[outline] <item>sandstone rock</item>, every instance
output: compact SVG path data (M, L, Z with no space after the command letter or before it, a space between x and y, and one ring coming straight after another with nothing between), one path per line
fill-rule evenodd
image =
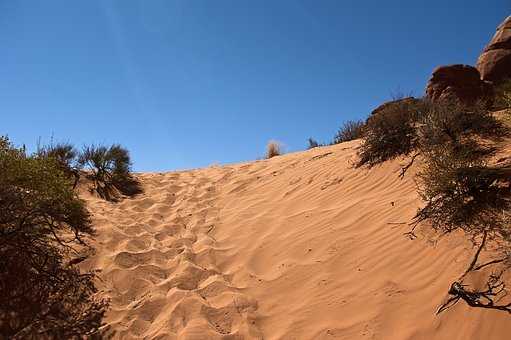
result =
M433 101L454 100L458 100L463 103L470 104L482 99L490 98L491 90L491 85L482 81L478 70L474 67L467 65L456 64L456 65L441 66L435 69L426 87L426 96Z
M494 83L498 83L507 78L511 78L511 16L508 16L504 21L497 29L497 31L488 45L480 56L477 62L477 68L479 71L483 80L490 81Z

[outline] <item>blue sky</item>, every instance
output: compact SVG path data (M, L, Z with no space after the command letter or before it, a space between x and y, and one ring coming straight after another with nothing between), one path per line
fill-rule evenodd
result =
M69 141L79 146L85 143L121 143L130 149L136 171L158 171L191 168L255 159L262 156L268 139L276 139L284 143L288 151L304 150L308 136L324 142L330 141L338 128L345 120L365 117L371 110L397 92L421 94L434 66L456 63L473 64L501 21L511 13L509 0L472 1L452 0L407 1L273 0L236 1L212 0L113 1L105 0L73 1L0 1L0 134L7 134L15 142L33 148L39 138L47 142L53 134L56 141Z

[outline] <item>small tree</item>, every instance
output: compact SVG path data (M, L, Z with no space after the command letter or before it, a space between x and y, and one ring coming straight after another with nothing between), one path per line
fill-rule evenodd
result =
M130 196L141 192L141 188L138 181L131 175L131 163L128 150L117 144L110 146L85 146L79 158L79 164L89 170L88 178L92 180L94 184L93 189L102 197L108 200L117 198L117 192Z
M349 120L344 123L338 131L333 140L332 144L337 144L357 139L362 138L364 130L365 123L361 120Z
M88 213L83 203L72 190L69 177L62 171L61 165L52 157L43 157L39 155L27 156L24 150L13 147L6 137L0 139L0 225L0 318L0 335L9 338L68 338L90 336L97 334L108 302L97 297L94 285L95 272L82 272L76 267L76 263L86 258L91 249L87 244L84 237L93 233Z

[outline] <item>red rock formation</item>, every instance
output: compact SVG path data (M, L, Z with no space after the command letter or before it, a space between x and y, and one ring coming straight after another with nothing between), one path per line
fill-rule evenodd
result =
M478 100L488 98L491 92L491 86L487 83L481 80L478 70L474 67L467 65L455 64L457 65L441 66L435 69L426 87L426 96L432 100L436 101L441 100L459 100L464 103L470 104Z
M507 78L511 78L511 16L508 16L498 28L496 33L479 58L477 64L477 68L479 71L483 80L490 81L494 83L498 83Z

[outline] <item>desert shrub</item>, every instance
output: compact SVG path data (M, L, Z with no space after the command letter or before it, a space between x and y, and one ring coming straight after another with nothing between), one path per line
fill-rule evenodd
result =
M410 234L414 236L413 231L419 222L427 220L433 228L445 234L458 229L463 230L475 244L479 243L478 248L464 273L452 284L448 291L450 298L440 306L437 314L449 308L460 300L464 300L471 307L487 308L505 311L511 313L511 301L504 301L507 294L506 284L501 277L511 264L511 230L509 226L511 219L510 211L511 203L511 164L497 165L490 165L489 160L495 151L475 138L475 132L467 136L465 131L459 130L463 132L451 134L446 138L438 138L442 143L429 143L421 151L423 165L417 176L420 195L425 204L414 217L415 225ZM470 273L489 266L500 266L487 277L486 288L478 289L463 283L466 276ZM498 251L493 259L484 263L478 261L488 239L493 239L499 244Z
M11 338L65 338L89 336L98 332L108 302L96 297L96 289L93 282L95 276L94 272L81 272L76 266L77 258L86 259L89 249L84 237L93 233L88 213L83 203L72 190L69 177L63 172L60 165L54 158L37 155L28 156L23 149L17 149L5 137L0 139L0 224L0 337Z
M367 164L371 166L402 155L408 155L413 152L420 153L424 150L429 149L447 142L459 142L469 136L476 135L482 138L489 138L502 137L508 134L504 126L488 111L483 103L476 103L472 105L464 105L458 102L434 102L424 99L423 100L410 102L404 101L398 102L391 106L384 107L375 114L371 115L366 122L364 138L359 153L360 158L358 166Z
M332 143L333 144L337 144L357 139L362 138L365 124L362 120L348 120L343 124L336 134Z
M471 142L460 144L447 143L440 144L422 154L423 158L423 165L421 170L417 175L420 196L426 204L418 213L416 217L418 221L427 220L431 223L432 227L443 232L450 232L459 228L472 235L476 236L486 231L494 235L508 239L510 231L507 226L510 221L504 212L510 209L509 181L511 177L511 168L489 166L485 153L481 152L481 146Z
M485 225L484 221L497 221L495 214L508 207L501 180L497 176L496 169L488 166L488 160L495 151L492 142L507 134L503 125L498 121L480 104L465 106L458 103L447 103L430 103L417 128L417 150L423 158L423 168L417 175L421 196L427 205L419 214L419 219L429 219L435 228L450 231L457 228L479 232L479 227Z
M267 145L266 150L266 158L268 159L273 157L278 156L282 154L282 147L280 142L272 140L270 140Z
M119 193L130 196L141 192L141 188L139 182L131 175L131 162L128 150L117 144L108 147L91 145L84 148L79 157L78 163L89 171L88 178L93 181L93 189L102 197L108 200L112 200L116 199Z
M499 84L495 90L495 106L498 108L503 108L510 109L511 107L511 79L508 79Z
M59 143L55 144L51 143L49 145L43 146L38 147L37 153L39 157L47 157L55 159L63 172L68 176L74 178L73 187L76 187L80 177L79 170L80 167L77 161L77 157L78 153L73 145L69 143Z
M318 143L315 139L311 138L309 138L308 141L308 145L307 149L310 149L315 148L321 146L322 146L322 145Z
M418 134L420 139L419 144L420 149L426 149L449 142L457 145L464 139L471 138L476 135L482 138L487 138L494 139L507 135L507 131L501 122L496 119L486 108L483 103L480 102L473 105L464 105L457 102L429 102L424 114L421 117L420 122L417 126Z
M415 217L415 226L422 221L428 221L433 228L445 234L461 228L475 244L479 243L478 249L468 267L461 277L451 285L449 292L450 298L439 308L438 312L445 310L462 299L470 306L475 307L496 309L511 312L511 304L501 302L506 295L505 284L501 279L502 272L509 266L511 231L509 227L511 202L511 164L491 165L490 161L495 151L493 143L503 136L508 134L505 127L498 121L480 104L469 106L445 102L430 104L417 126L417 151L422 157L422 166L417 175L418 192L425 204L417 213ZM486 284L487 288L482 290L473 289L463 283L465 276L484 267L503 264L505 268L498 273L488 276ZM482 264L479 263L479 257L488 239L498 240L501 245L501 257Z
M363 141L359 153L359 166L366 164L370 166L389 160L401 155L409 155L416 147L417 140L416 125L417 122L424 112L426 105L425 101L410 102L406 101L398 101L392 105L384 106L376 113L371 115L366 122L363 135Z

